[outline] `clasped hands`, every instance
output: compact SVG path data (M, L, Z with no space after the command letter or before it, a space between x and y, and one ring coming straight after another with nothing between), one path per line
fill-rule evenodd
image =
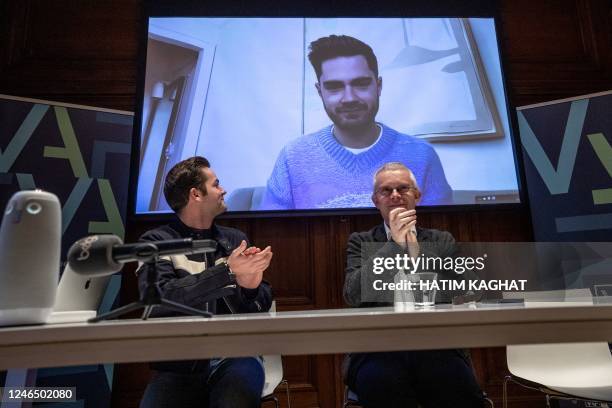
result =
M411 256L416 257L419 251L419 247L417 242L416 227L417 218L415 209L408 209L401 207L392 209L389 213L389 227L393 241L402 247L409 250Z
M263 277L263 273L268 267L271 261L273 255L270 245L262 250L257 247L247 247L247 242L243 239L241 243L237 248L233 250L228 259L227 263L230 269L235 276L237 284L242 287L249 289L254 289L258 287Z

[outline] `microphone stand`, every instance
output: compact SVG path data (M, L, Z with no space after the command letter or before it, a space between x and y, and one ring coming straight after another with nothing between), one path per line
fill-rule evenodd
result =
M213 316L212 313L198 309L165 299L158 284L158 271L157 267L158 255L158 247L153 243L145 243L142 248L136 251L140 261L147 265L147 275L146 286L139 300L111 311L89 319L88 322L92 323L115 318L133 311L143 308L142 320L147 320L155 307L163 307L173 311L190 315L195 315L209 318ZM211 248L204 252L212 252L215 248Z

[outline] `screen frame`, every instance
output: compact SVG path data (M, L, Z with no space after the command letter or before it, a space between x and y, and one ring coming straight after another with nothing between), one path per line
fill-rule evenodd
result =
M246 0L222 2L186 0L175 2L164 0L146 0L143 7L137 66L138 70L132 145L128 202L128 219L136 221L170 221L175 215L171 213L136 213L136 197L140 164L141 134L146 68L146 64L149 18L160 17L268 17L272 18L295 17L468 17L493 18L494 22L501 72L501 78L504 91L509 129L520 203L435 205L417 206L420 213L431 213L465 211L493 211L513 209L525 209L529 207L523 163L523 157L518 134L518 125L516 109L512 103L507 77L507 62L502 52L503 40L500 35L502 26L497 2L488 0L444 0L433 3L426 0L412 0L403 4L389 0L381 0L373 10L371 2L342 0L332 3L316 0L286 3L281 0L267 1L250 1ZM267 210L237 211L226 212L218 217L226 219L241 218L306 217L362 215L379 214L375 207L367 208L357 208Z

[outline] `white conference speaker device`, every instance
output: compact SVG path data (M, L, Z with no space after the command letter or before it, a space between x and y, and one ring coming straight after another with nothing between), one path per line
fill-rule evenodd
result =
M0 326L45 323L53 309L59 277L61 244L61 206L58 198L54 194L38 190L16 192L6 206L0 228Z

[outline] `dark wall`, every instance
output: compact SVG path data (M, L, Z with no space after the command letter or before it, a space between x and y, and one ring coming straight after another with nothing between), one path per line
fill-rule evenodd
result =
M0 0L0 93L125 110L134 110L137 78L137 58L141 19L141 2L136 0ZM513 104L517 106L612 89L612 3L608 0L508 0L500 2L502 24L501 38ZM279 310L334 308L344 306L341 296L346 241L350 232L369 228L379 222L377 215L361 216L324 216L303 218L233 219L222 222L243 229L258 246L272 245L275 255L271 268L266 273L266 278L273 284ZM517 208L512 210L433 212L420 215L418 224L450 231L461 241L518 241L531 239L529 210ZM329 407L339 406L343 391L339 371L340 355L285 357L285 377L290 381L294 407L318 406ZM501 405L501 382L505 373L505 352L500 348L471 350L479 380L497 404ZM136 406L149 374L145 364L117 365L113 397L114 405L123 407ZM512 389L511 407L544 406L541 398ZM126 235L133 239L154 224L131 222ZM133 279L127 274L122 296L125 301L136 296Z

